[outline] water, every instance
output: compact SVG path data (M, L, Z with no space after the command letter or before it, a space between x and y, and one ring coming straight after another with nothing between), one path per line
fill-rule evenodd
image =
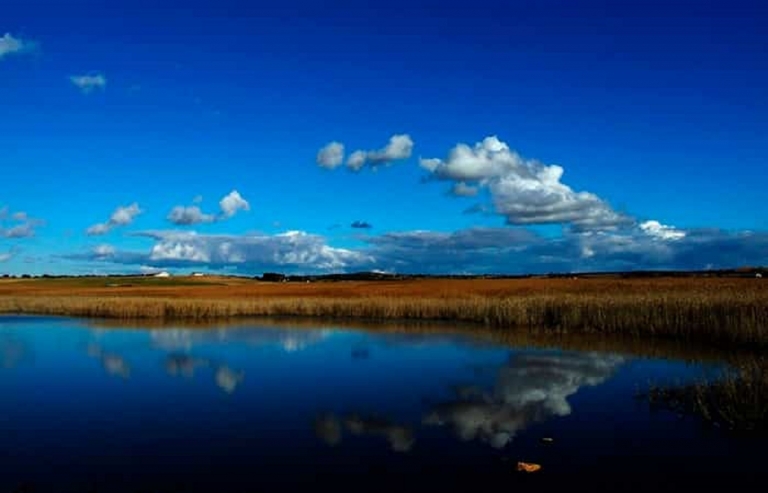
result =
M734 481L757 479L762 472L762 446L667 411L653 411L635 395L650 383L684 382L718 372L718 366L643 358L620 353L506 347L492 341L451 334L407 334L334 328L331 323L319 329L251 325L210 329L98 327L87 321L56 318L0 317L0 491L131 491L277 491L319 489L341 491L480 491L600 489L604 486L650 491L711 481L714 473ZM542 470L533 474L515 472L517 461L540 463Z

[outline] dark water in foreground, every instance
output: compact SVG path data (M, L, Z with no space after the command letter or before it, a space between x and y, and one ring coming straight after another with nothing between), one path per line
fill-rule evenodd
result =
M464 337L322 329L287 329L252 326L209 330L179 329L134 330L94 328L84 321L52 318L0 317L0 491L309 491L593 491L605 489L655 491L728 481L733 484L765 478L764 449L752 440L732 438L720 430L703 428L699 422L664 411L653 412L634 396L650 383L683 382L716 372L718 368L615 354L502 347ZM516 473L516 461L540 462L542 470L533 474Z

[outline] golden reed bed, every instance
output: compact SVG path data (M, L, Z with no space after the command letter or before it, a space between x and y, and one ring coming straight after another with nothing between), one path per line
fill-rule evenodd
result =
M696 278L620 279L557 279L467 280L435 279L401 281L289 283L267 283L244 279L208 277L197 280L190 278L172 278L167 280L140 278L37 279L0 281L0 313L42 314L125 319L204 320L257 316L276 317L289 316L377 320L435 320L476 324L497 329L525 328L533 331L582 333L664 338L702 343L757 348L768 345L768 283L761 279Z

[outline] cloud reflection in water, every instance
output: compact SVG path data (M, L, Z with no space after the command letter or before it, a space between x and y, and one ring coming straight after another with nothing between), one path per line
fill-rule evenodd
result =
M342 419L332 414L322 414L316 418L314 425L316 435L330 446L336 446L342 442L342 431L345 427L347 432L355 436L370 435L384 437L387 441L391 449L396 452L408 452L415 442L414 434L411 428L394 423L386 419L378 417L362 417L356 414L352 414Z
M498 370L495 384L491 390L485 391L478 387L466 386L453 388L457 399L437 405L422 420L425 425L450 426L461 440L480 440L496 448L504 448L518 432L535 422L570 414L572 410L567 398L584 386L594 386L606 381L625 360L620 356L591 353L559 353L521 354L513 356L507 365Z
M88 345L87 351L89 356L100 360L102 367L106 370L108 374L126 379L130 377L130 366L122 356L112 353L105 352L99 345L93 343Z

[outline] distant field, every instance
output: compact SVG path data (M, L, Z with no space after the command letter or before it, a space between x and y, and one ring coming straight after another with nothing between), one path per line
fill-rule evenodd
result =
M218 298L237 299L257 297L285 297L302 296L338 298L383 296L401 298L460 298L476 296L493 297L555 295L569 294L621 297L652 294L659 295L711 295L715 293L729 293L733 295L768 295L768 279L736 278L669 278L623 279L614 278L570 279L441 279L437 278L408 280L376 281L266 282L244 278L208 276L199 278L191 277L156 278L152 277L105 277L69 278L0 279L0 296L39 295L72 296L158 296L176 298Z
M733 346L768 347L768 280L752 278L658 278L624 279L617 278L503 279L427 279L384 281L354 281L295 283L273 283L241 278L208 276L201 278L134 278L0 279L0 313L28 313L130 319L167 319L203 320L252 316L294 316L381 320L435 320L478 324L499 329L525 328L533 331L570 332L663 338Z

